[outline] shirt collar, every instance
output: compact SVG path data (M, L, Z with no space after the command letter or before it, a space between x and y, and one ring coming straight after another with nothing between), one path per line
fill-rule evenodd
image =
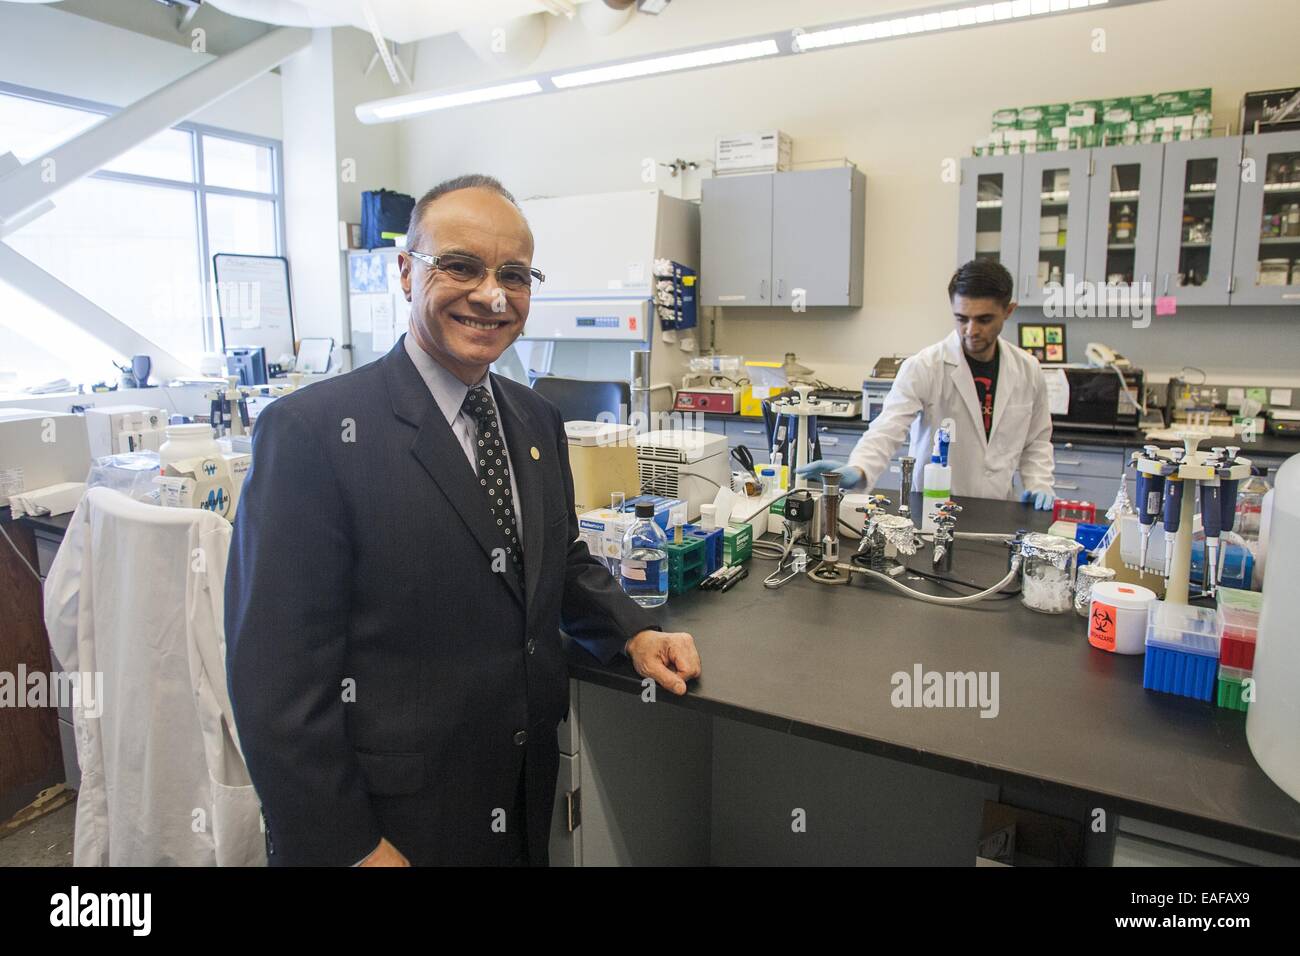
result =
M405 350L422 378L447 422L451 425L460 413L466 395L470 388L416 344L408 333L403 336ZM490 376L486 371L483 377L476 385L484 385L492 395Z

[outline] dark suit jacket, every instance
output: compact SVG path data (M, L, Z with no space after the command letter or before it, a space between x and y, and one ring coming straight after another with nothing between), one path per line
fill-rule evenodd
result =
M271 864L354 865L386 837L415 864L501 863L509 837L493 830L494 812L513 808L521 767L525 765L528 849L532 862L545 861L558 767L557 723L567 715L568 685L559 627L607 662L628 637L655 624L652 615L627 598L578 537L564 427L558 409L531 390L501 377L492 378L522 505L525 578L522 589L514 570L493 571L492 552L505 545L462 448L400 342L382 360L279 399L262 411L255 428L253 464L239 501L226 584L227 676L240 743L265 813Z

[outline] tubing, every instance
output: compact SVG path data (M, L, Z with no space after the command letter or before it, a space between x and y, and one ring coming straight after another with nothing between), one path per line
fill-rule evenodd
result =
M850 564L839 566L845 570L864 574L869 577L881 580L908 595L922 601L942 606L962 606L974 604L999 592L1011 582L1019 572L1021 561L1017 558L1013 558L1012 566L1005 577L992 587L972 595L956 598L948 598L925 594L903 584L886 574ZM820 583L829 584L834 582L821 581L810 573L809 576Z

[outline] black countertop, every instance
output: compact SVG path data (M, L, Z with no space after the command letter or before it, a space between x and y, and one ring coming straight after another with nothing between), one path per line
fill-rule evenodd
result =
M1134 448L1150 442L1163 447L1179 444L1171 440L1146 441L1139 431L1121 433L1057 427L1053 429L1052 443L1111 448ZM1241 445L1243 455L1247 457L1253 455L1271 458L1284 458L1300 453L1300 439L1264 434L1255 442ZM864 432L869 424L858 418L819 417L818 425ZM711 419L751 422L761 422L762 418L733 414L702 412L705 417ZM1227 444L1227 439L1216 439L1213 443L1203 441L1202 448L1221 442Z
M1018 598L989 600L971 608L940 607L917 601L876 582L832 588L800 576L776 591L761 586L775 562L754 559L749 577L725 594L698 592L672 597L664 608L663 627L692 632L702 655L703 675L682 699L663 692L657 699L782 732L992 782L1085 796L1106 809L1293 856L1300 855L1300 807L1265 775L1251 755L1244 733L1245 714L1194 700L1147 691L1142 688L1143 657L1114 655L1094 649L1087 643L1083 619L1076 615L1043 615L1025 608ZM995 718L981 718L976 709L894 708L892 675L919 665L926 671L998 672L1000 708ZM1001 531L1022 527L1044 530L1049 518L1015 503L965 499L959 531ZM567 649L571 677L638 694L641 680L625 659L605 667L572 642ZM953 575L991 585L1006 571L1006 551L1000 544L959 542ZM913 566L927 570L929 557L925 551L912 558ZM915 578L904 583L923 589L932 587Z

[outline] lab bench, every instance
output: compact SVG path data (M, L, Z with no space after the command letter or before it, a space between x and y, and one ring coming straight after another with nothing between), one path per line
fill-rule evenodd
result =
M1054 489L1057 498L1091 501L1104 509L1110 506L1116 495L1118 478L1132 453L1146 443L1139 433L1113 433L1055 428L1052 437L1056 458ZM696 420L704 430L727 437L729 448L746 446L760 465L766 462L770 451L761 419L730 414L704 413ZM858 419L821 418L817 425L824 458L846 462L851 451L868 424ZM1256 442L1242 445L1242 454L1268 470L1269 482L1284 459L1300 451L1300 439L1263 435ZM900 483L900 458L908 452L904 443L895 453L876 487L896 492ZM1135 494L1132 474L1128 476L1130 500ZM1227 439L1216 439L1203 445L1227 443ZM1173 442L1158 440L1157 445L1168 446Z
M567 787L577 789L582 823L570 836L561 825L552 833L552 859L593 864L973 864L983 802L990 799L1071 819L1082 825L1086 863L1106 865L1174 858L1204 863L1300 863L1300 807L1257 766L1245 739L1245 714L1142 689L1143 658L1113 655L1090 647L1079 615L1040 615L1010 597L963 609L930 605L873 583L830 587L799 576L776 591L761 584L775 563L755 559L748 578L728 593L698 592L671 598L660 614L663 629L693 633L702 658L703 674L680 699L660 689L653 696L626 659L604 666L573 643L567 649L575 705L563 734ZM976 708L902 708L891 702L895 673L929 672L998 674L997 716L985 719ZM1013 502L965 499L959 531L1044 530L1050 518ZM1004 573L1008 555L1001 545L960 541L953 575L989 584ZM928 569L928 553L911 558L913 567ZM940 593L917 578L908 585Z

